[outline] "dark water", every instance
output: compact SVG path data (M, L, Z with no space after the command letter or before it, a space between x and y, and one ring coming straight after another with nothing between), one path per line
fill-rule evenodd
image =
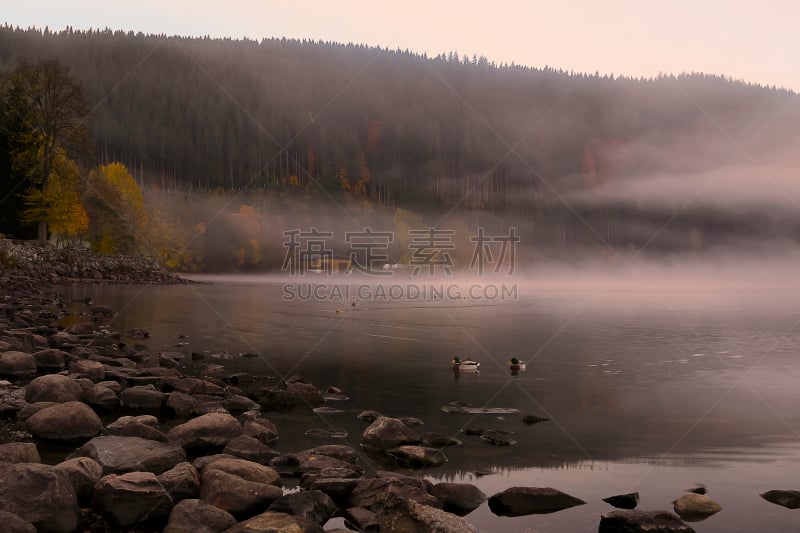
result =
M321 416L303 408L288 414L269 414L282 433L276 448L287 453L326 442L303 436L308 427L342 427L351 434L344 442L357 448L365 424L354 417L365 408L393 416L414 416L426 421L423 429L459 436L465 445L446 449L447 465L422 473L434 480L464 481L476 484L488 495L512 486L552 486L585 500L589 504L548 515L507 518L495 517L485 504L466 518L482 531L595 532L601 514L611 509L600 498L638 490L642 509L671 509L671 501L701 482L724 511L692 526L699 532L797 531L800 527L800 513L762 501L758 494L770 489L800 489L800 308L797 287L746 289L680 284L625 286L596 284L519 284L517 301L357 301L284 301L281 280L265 278L217 278L211 285L152 287L79 287L63 289L72 298L89 296L120 311L113 324L121 331L140 326L153 333L148 343L153 351L164 350L182 334L188 337L184 351L206 352L205 363L222 363L234 370L264 376L268 384L278 377L297 372L321 387L341 387L351 399L328 404L345 413ZM513 430L516 446L499 448L458 432L465 427L492 427ZM456 400L476 405L519 409L522 414L488 415L445 414L440 408ZM453 354L481 361L481 373L455 376L448 364ZM512 377L505 363L513 355L528 362L526 371ZM210 357L222 351L260 353L260 358ZM547 417L552 420L530 426L521 423L523 413ZM366 469L382 467L367 461Z

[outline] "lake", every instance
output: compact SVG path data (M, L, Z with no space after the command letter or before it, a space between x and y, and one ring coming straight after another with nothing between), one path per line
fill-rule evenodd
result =
M724 510L693 527L699 532L791 531L800 529L800 513L764 501L758 494L771 489L800 489L800 347L798 287L769 285L743 288L736 284L712 286L706 283L602 283L595 279L516 281L516 297L501 298L377 298L374 288L328 300L330 285L355 285L344 277L287 278L248 276L205 276L214 284L182 286L85 286L62 288L71 299L90 297L119 311L112 325L121 332L138 326L151 332L150 350L201 352L206 359L186 365L219 364L260 378L259 387L298 373L319 387L340 387L350 400L327 403L344 413L319 415L303 407L288 413L266 413L279 427L278 451L291 452L329 442L304 436L307 428L345 428L350 436L341 442L358 448L365 424L355 416L368 408L392 416L415 416L426 422L422 429L457 436L465 444L446 448L447 464L419 473L435 481L461 481L475 484L489 495L512 486L552 486L589 503L554 514L507 518L495 517L485 504L465 518L482 531L595 532L601 514L611 509L601 498L638 490L641 510L672 509L671 501L701 483ZM468 427L489 427L513 431L514 447L496 447L459 431ZM475 406L519 409L519 414L447 414L440 408L458 400ZM481 362L480 373L453 373L449 363L454 354ZM511 356L527 361L527 370L511 376L506 363ZM311 298L299 298L308 283L328 287ZM551 420L526 426L522 415L545 416ZM385 468L364 458L366 470ZM239 357L243 351L260 354L254 358ZM187 341L181 349L165 346Z

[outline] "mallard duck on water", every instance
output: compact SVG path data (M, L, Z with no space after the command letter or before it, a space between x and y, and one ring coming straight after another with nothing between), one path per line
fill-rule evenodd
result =
M462 360L457 356L452 359L451 363L453 370L462 371L478 371L478 367L480 366L480 363L469 359Z
M522 361L515 357L513 357L509 360L508 365L511 371L514 372L524 371L526 368L526 362Z

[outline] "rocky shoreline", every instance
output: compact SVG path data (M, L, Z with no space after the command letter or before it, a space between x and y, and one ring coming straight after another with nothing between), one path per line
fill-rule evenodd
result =
M549 513L586 503L549 487L511 487L488 498L475 486L464 483L433 483L422 478L426 470L447 461L443 448L460 442L446 435L419 432L419 420L391 418L369 410L358 415L365 425L359 448L338 444L335 428L325 435L333 443L286 453L273 448L281 433L267 413L291 408L324 411L325 396L342 396L340 389L321 390L297 375L275 385L242 387L249 377L230 373L221 365L200 365L198 375L185 375L176 368L182 353L152 352L141 341L149 335L141 328L121 333L108 326L114 310L92 302L81 302L76 311L51 286L66 283L181 283L185 281L146 259L100 257L82 250L48 250L0 241L0 419L0 517L6 531L15 532L224 532L230 533L351 531L412 532L476 532L465 516L486 502L494 515L509 516ZM698 520L720 511L719 505L705 495L691 493L673 502L678 515L665 511L637 511L638 493L608 497L608 504L623 509L602 515L599 533L648 531L693 532L681 518ZM788 507L800 505L792 491L771 491L763 498ZM503 434L491 436L495 445L512 445ZM403 468L415 470L420 477L405 476L391 470ZM62 318L72 314L69 328ZM374 471L376 463L387 469Z

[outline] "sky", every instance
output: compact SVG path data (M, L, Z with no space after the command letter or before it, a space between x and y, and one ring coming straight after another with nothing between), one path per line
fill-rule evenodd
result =
M720 74L760 84L800 90L800 34L796 26L800 16L800 3L793 0L701 0L509 1L463 1L299 0L72 0L4 0L0 20L19 27L37 26L57 30L69 25L76 29L109 28L175 35L264 38L281 37L357 43L405 49L430 55L457 50L461 54L484 56L493 61L594 73L649 77L662 73L701 72Z

